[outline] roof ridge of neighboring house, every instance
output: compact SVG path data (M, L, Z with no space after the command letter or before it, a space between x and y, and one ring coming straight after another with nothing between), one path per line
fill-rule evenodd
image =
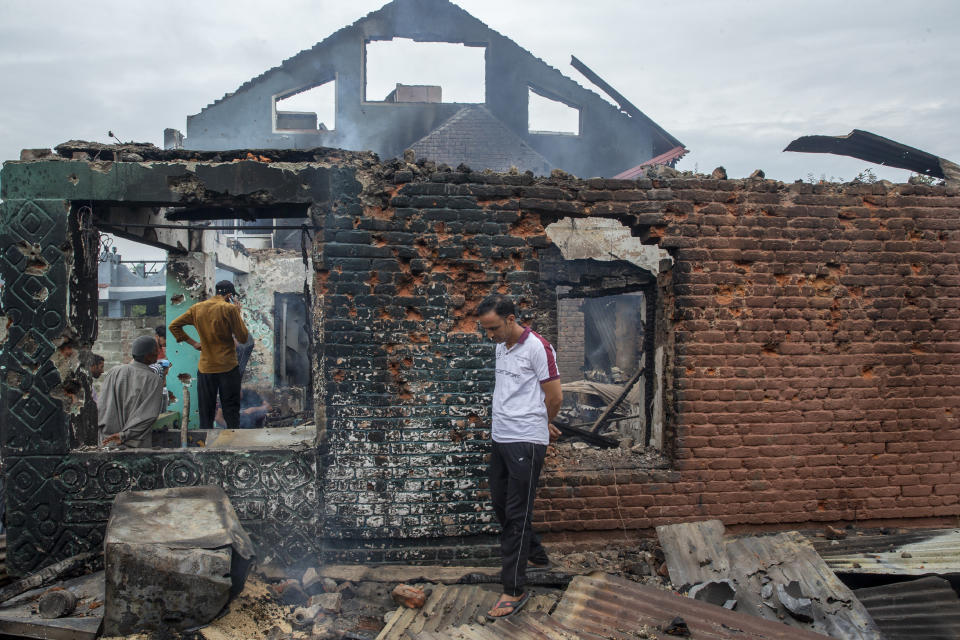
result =
M546 167L553 166L543 155L530 145L518 134L500 120L483 104L478 103L465 105L436 127L416 141L408 145L408 148L413 148L461 121L472 112L480 112L514 139L525 151L530 153L542 161Z

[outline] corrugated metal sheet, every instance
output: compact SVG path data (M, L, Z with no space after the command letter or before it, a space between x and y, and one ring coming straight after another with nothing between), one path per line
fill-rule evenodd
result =
M632 640L640 638L667 640L675 637L662 632L678 615L687 623L693 639L702 640L824 640L825 636L733 611L613 576L601 575L576 577L571 583L553 614L523 612L514 618L481 624L475 623L438 630L407 630L410 640Z
M677 146L670 150L632 168L626 170L612 177L615 179L636 179L643 176L643 169L649 167L659 165L670 165L681 158L689 152L684 146Z
M960 573L960 529L943 529L939 530L920 530L897 535L861 536L838 541L815 541L815 548L831 569L839 573L850 573L907 575L946 574Z
M441 632L422 632L410 635L415 640L607 640L603 637L580 631L575 632L563 626L550 616L541 612L530 614L519 614L513 618L482 625L466 625Z
M805 630L789 627L780 623L741 613L613 576L602 575L575 577L567 589L552 616L560 624L576 631L585 631L606 638L622 640L632 640L638 637L638 632L646 630L650 638L670 638L655 629L666 626L677 616L682 617L689 627L693 638L700 640L717 639L755 640L759 639L808 640L823 640L825 636Z
M845 136L835 136L813 135L800 137L789 144L783 151L818 153L827 153L852 157L879 164L908 170L939 178L945 177L939 157L924 151L914 148L866 131L855 129Z
M729 579L734 583L738 611L845 640L880 640L881 632L867 611L856 599L848 587L839 580L809 542L799 532L786 532L762 536L724 537L724 526L718 519L658 526L657 533L663 549L672 582L677 586ZM797 583L803 596L809 599L809 609L803 619L791 614L777 590L793 583Z
M934 576L876 587L858 589L853 592L866 607L885 635L886 640L960 640L960 599L947 580Z
M472 624L496 604L500 592L485 589L478 585L417 585L432 590L423 609L411 609L401 608L394 612L384 628L377 637L377 640L408 640L416 638L416 634L423 632L444 632L452 627ZM538 595L531 598L524 610L531 612L550 610L556 602L556 597L552 595Z

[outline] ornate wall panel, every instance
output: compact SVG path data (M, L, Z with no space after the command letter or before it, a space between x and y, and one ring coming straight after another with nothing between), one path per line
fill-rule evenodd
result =
M168 450L157 452L128 451L116 452L75 452L63 457L19 457L8 459L8 519L10 547L8 562L20 572L28 572L45 564L100 545L114 497L120 492L213 484L224 488L261 554L267 554L285 563L296 564L315 558L319 552L317 533L319 507L316 489L316 455L314 451L279 450L275 451L239 452L193 450Z

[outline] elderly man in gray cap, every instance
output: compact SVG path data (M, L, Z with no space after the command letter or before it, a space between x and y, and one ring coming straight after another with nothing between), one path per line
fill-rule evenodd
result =
M151 427L163 408L163 381L149 366L157 361L158 353L157 343L153 336L142 336L134 341L131 349L133 361L113 368L105 374L98 402L98 429L100 447L119 446L126 448L147 448L152 446L152 436Z

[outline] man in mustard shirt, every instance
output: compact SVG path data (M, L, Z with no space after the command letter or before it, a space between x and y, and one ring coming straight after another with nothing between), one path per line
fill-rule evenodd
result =
M239 303L233 283L226 279L217 283L214 297L195 304L186 312L170 323L169 328L178 343L187 342L201 353L198 365L198 410L201 430L214 428L218 392L227 428L238 429L241 392L241 375L238 365L235 342L244 343L248 340L249 335L241 316ZM183 329L184 324L195 326L200 338L199 343L187 335Z

